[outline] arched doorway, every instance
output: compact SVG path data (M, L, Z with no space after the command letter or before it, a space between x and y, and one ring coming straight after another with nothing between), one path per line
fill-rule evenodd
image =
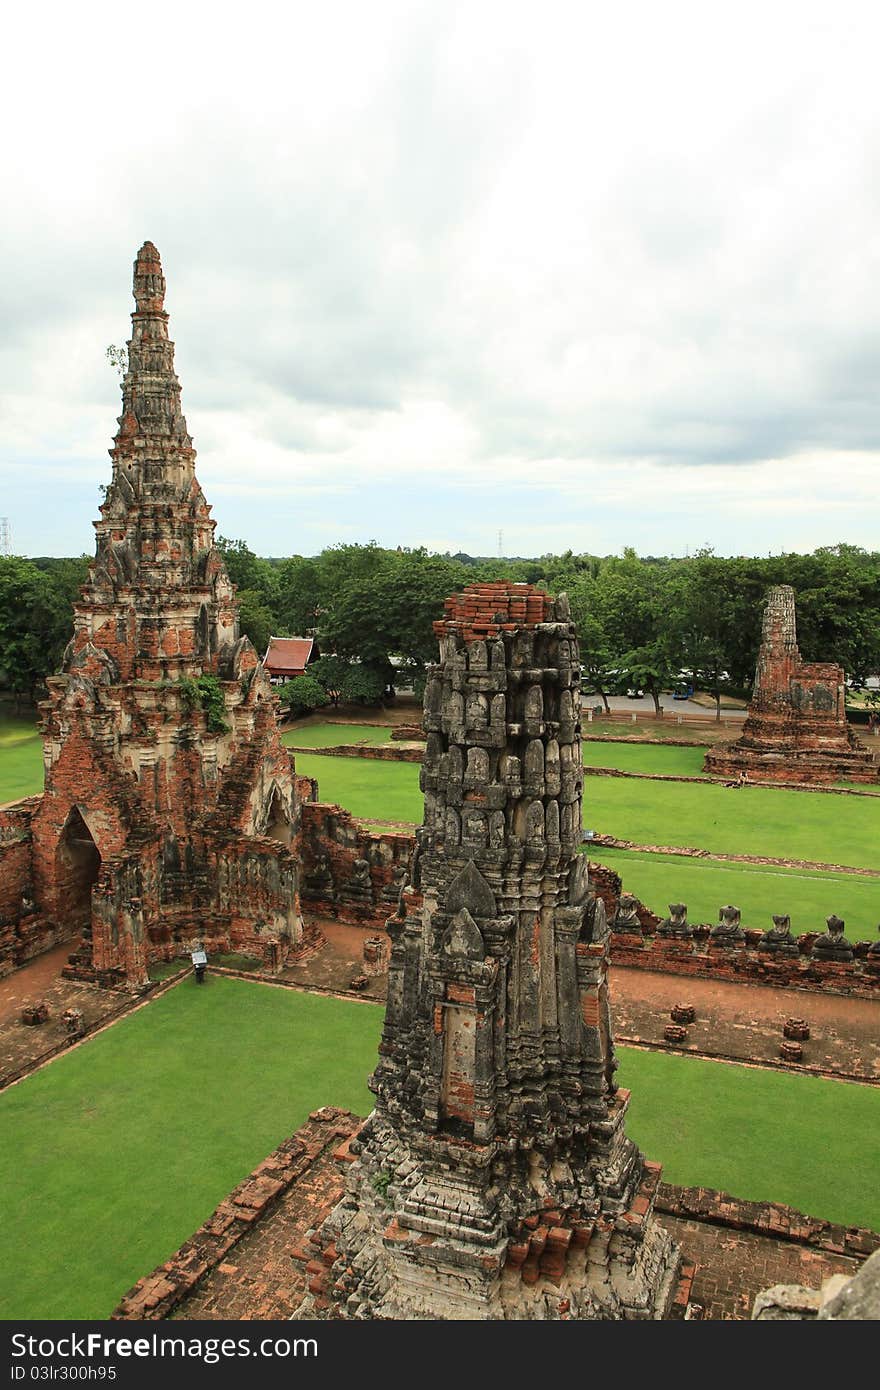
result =
M59 839L56 855L55 893L56 913L59 923L72 936L91 926L91 891L98 878L101 862L101 857L90 831L78 807L72 807Z
M291 828L281 793L277 785L273 783L273 786L268 809L266 827L263 833L266 837L274 839L286 845L291 843Z

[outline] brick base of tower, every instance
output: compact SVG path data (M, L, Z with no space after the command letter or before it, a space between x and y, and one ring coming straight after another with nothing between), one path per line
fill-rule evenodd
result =
M768 592L752 700L739 740L709 749L704 761L705 772L718 776L793 783L830 782L838 779L871 784L880 780L880 767L874 754L862 745L847 722L845 702L845 674L841 666L825 663L806 663L801 660L796 637L795 593L791 586L777 585Z
M300 1317L455 1320L662 1319L669 1313L677 1287L681 1253L652 1215L660 1167L646 1162L622 1130L629 1094L621 1090L594 1132L575 1137L548 1153L499 1146L473 1147L438 1138L408 1145L388 1122L374 1113L350 1147L357 1156L348 1173L347 1193L312 1241L325 1254Z

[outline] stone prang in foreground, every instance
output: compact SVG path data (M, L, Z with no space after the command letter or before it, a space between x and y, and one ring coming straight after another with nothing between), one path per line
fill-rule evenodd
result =
M615 1062L608 993L608 933L603 903L592 893L581 845L580 667L576 636L564 595L555 600L526 584L475 585L447 601L445 618L436 624L441 660L429 672L425 698L424 821L397 914L388 924L392 945L386 1020L374 1077L376 1108L353 1143L347 1195L312 1239L324 1253L300 1316L450 1319L662 1318L675 1294L679 1253L651 1213L660 1168L646 1161L624 1131L629 1094L614 1087Z

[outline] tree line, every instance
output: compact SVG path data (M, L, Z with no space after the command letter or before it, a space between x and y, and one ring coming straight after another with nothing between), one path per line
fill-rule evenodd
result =
M239 596L242 628L262 657L271 635L316 635L321 657L284 697L297 710L336 700L376 701L394 685L422 689L426 665L437 658L432 622L442 615L444 599L469 583L501 579L538 584L553 593L567 592L579 634L586 685L602 700L636 685L659 704L660 694L682 679L714 695L718 712L723 694L749 694L760 637L762 602L769 587L787 582L797 591L798 643L806 660L839 662L857 684L880 671L880 553L842 544L803 554L725 558L705 548L686 558L640 557L632 550L606 557L568 552L531 559L482 559L370 544L332 546L315 555L270 559L257 556L243 541L220 539L218 543ZM36 698L46 675L57 669L71 630L71 604L85 578L89 559L35 560L0 558L0 667L6 687L23 700Z

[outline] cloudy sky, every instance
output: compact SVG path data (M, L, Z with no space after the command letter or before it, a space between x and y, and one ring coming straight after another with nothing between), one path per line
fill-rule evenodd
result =
M880 304L880 102L876 73L880 18L873 3L666 1L662 4L492 0L330 0L217 8L187 0L130 6L86 0L48 13L19 6L4 22L0 334L0 514L9 517L18 554L73 554L88 550L118 409L119 383L104 350L128 339L132 258L147 237L161 250L186 417L199 454L197 469L221 533L277 556L355 539L494 555L532 555L554 550L682 554L707 543L723 554L807 549L843 541L880 548Z

